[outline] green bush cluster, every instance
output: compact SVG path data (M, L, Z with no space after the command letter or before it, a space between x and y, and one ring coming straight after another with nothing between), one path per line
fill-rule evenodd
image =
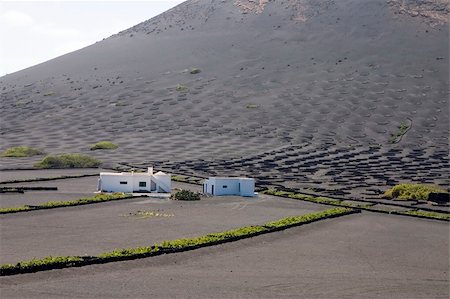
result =
M90 147L90 150L95 150L112 149L117 149L118 147L119 146L109 141L101 141L94 144Z
M341 216L357 212L356 210L345 208L335 208L296 217L289 217L274 221L258 226L247 226L222 232L213 233L198 237L192 238L185 238L168 241L164 241L151 246L147 246L132 248L118 249L100 254L96 257L90 257L89 264L98 263L102 263L110 261L149 256L176 251L189 250L200 247L211 246L220 243L232 241L239 239L248 238L259 234L271 232L296 225L300 225L327 218ZM24 262L20 262L14 265L8 264L0 266L1 275L8 275L26 272L31 266L38 269L44 265L50 268L55 266L62 267L70 267L78 263L83 263L83 258L75 256L73 257L48 257L41 260L33 260Z
M51 201L40 204L31 206L25 205L17 207L4 208L0 208L0 214L16 213L19 212L35 210L44 209L49 209L53 208L73 206L89 204L109 201L130 198L132 195L121 193L114 193L110 194L97 194L92 197L82 198L77 200L67 201Z
M389 143L393 144L394 143L398 142L398 141L402 136L406 134L410 127L411 126L406 123L407 122L403 122L399 125L398 130L395 134L391 134L391 136L389 140Z
M61 155L47 156L41 161L33 165L38 168L43 168L47 169L52 168L94 168L99 166L102 164L101 161L89 156L81 154L59 154Z
M430 193L448 193L448 191L444 189L437 186L432 185L418 184L399 184L388 190L383 194L387 198L393 199L412 200L428 200Z
M187 190L180 190L171 196L172 199L175 200L192 201L199 200L201 199L200 194Z
M201 72L202 71L198 68L193 68L190 70L190 74L197 74Z
M179 92L187 92L189 91L189 87L186 87L188 86L182 84L178 84L176 87L176 90Z
M3 157L28 157L45 154L44 152L38 149L26 146L19 146L15 147L12 147L5 150L1 155Z

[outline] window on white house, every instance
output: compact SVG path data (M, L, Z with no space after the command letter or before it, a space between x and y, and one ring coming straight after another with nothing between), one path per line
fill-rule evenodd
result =
M226 189L227 187L227 185L223 185L223 188Z
M146 182L139 182L139 187L146 187Z
M127 183L127 181L120 181L120 184L122 184L126 185Z

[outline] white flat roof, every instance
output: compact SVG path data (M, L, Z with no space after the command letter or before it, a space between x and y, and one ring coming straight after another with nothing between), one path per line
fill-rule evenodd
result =
M100 172L100 175L107 175L116 176L131 175L129 176L133 175L146 176L150 176L150 174L148 173L138 173L124 172L120 173Z

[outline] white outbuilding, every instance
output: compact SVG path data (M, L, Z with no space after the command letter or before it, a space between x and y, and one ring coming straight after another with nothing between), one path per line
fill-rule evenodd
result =
M233 195L240 196L251 197L255 196L255 181L253 178L233 177L211 177L204 181L203 188L203 192L209 194L216 196L225 195Z
M126 192L124 193L142 192L171 193L171 175L160 171L154 174L153 171L153 167L149 167L147 173L131 172L123 172L119 173L107 172L101 172L98 184L98 191L109 192Z

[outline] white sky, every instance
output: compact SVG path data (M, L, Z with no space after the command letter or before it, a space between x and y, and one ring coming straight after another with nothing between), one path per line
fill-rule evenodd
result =
M0 1L0 76L20 70L87 46L157 15L184 1L182 0L148 0L146 1L28 1Z

